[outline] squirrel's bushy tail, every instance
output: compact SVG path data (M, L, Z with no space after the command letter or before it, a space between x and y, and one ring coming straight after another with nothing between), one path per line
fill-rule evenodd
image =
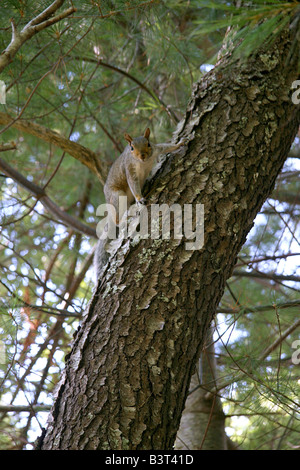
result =
M96 281L98 280L101 274L103 268L106 264L107 263L109 258L109 254L105 249L107 241L106 239L102 239L98 240L94 256L94 269L95 273Z

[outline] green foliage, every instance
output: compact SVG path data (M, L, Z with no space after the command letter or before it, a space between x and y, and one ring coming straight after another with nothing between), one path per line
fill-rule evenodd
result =
M217 333L225 332L217 344L220 368L220 388L223 382L227 385L222 393L228 435L244 449L259 450L292 449L297 447L297 436L299 432L298 399L300 392L298 366L293 357L296 342L299 337L299 302L293 307L285 308L286 302L299 300L299 291L295 282L289 281L288 273L294 274L297 268L296 262L281 250L292 245L294 234L289 233L283 242L283 235L292 222L294 215L281 214L284 204L277 204L277 210L271 214L259 215L258 221L240 255L237 265L237 274L248 270L254 277L232 276L222 301L223 309L230 307L237 312L218 316ZM286 274L286 279L275 279L281 270ZM270 203L266 202L262 212L268 212ZM242 272L241 266L245 266Z
M250 55L261 46L268 47L288 24L295 22L299 23L300 17L300 11L299 2L293 1L288 3L272 0L262 1L247 2L245 6L238 8L233 4L224 1L216 2L205 1L200 3L205 7L211 9L216 12L220 11L222 15L208 22L202 19L195 22L200 26L194 32L196 36L207 34L213 31L220 30L226 30L229 25L228 16L229 14L231 31L230 38L235 47L234 55L236 59L244 58Z

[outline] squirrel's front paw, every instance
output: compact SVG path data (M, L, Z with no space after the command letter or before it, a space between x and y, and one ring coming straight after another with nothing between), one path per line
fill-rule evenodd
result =
M146 204L147 203L147 199L143 197L140 197L142 198L138 201L136 201L140 204Z
M146 198L137 196L135 199L138 204L146 204L147 200Z
M180 147L188 145L189 141L187 138L184 138L183 140L179 142L179 145Z

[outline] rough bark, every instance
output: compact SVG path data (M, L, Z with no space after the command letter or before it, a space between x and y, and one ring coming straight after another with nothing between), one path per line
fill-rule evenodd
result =
M223 293L226 280L230 277L237 255L243 244L257 214L273 187L276 177L281 169L299 125L299 110L290 99L290 86L295 77L295 64L286 64L290 42L284 34L272 49L255 54L246 63L231 63L229 58L225 58L195 86L185 117L177 132L177 137L190 139L188 148L169 157L153 181L151 202L188 204L203 203L205 208L205 241L203 249L192 251L185 250L185 240L141 240L137 242L124 240L99 282L80 329L76 335L57 394L41 449L171 449L174 443L190 382L206 333Z

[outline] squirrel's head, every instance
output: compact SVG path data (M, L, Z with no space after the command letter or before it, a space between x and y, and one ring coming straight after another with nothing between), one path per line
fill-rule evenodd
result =
M151 157L152 153L152 147L149 141L150 130L148 127L145 131L144 135L133 139L131 137L129 134L124 134L125 139L126 139L129 144L131 153L133 157L141 161L145 161Z

